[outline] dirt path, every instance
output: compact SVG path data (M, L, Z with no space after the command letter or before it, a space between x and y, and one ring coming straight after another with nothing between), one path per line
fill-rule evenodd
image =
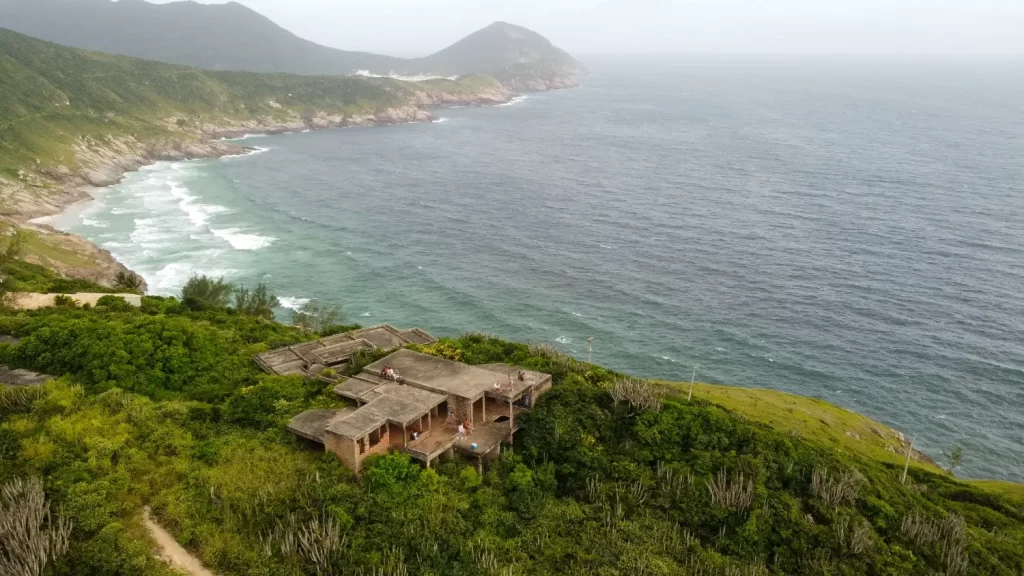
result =
M214 574L205 568L200 561L179 545L173 537L153 520L148 506L143 508L143 518L147 528L159 547L161 559L173 567L192 576L214 576Z

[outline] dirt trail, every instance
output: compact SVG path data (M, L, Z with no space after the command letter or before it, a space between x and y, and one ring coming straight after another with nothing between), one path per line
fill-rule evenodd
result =
M160 558L171 566L192 576L214 576L214 574L205 568L200 561L183 548L169 533L153 520L148 506L143 508L143 518L146 526L159 548L160 552Z

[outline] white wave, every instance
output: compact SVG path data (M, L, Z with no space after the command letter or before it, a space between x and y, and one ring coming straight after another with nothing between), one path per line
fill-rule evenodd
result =
M240 154L229 155L221 157L221 160L230 160L234 159L243 158L256 155L261 154L272 149L268 147L253 147L253 149L244 152Z
M556 343L557 342L564 345L570 344L572 341L569 337L565 336L560 336L555 339Z
M110 226L109 222L99 220L85 217L82 217L82 224L88 226L100 228L106 228Z
M181 183L168 181L171 196L179 200L178 204L178 208L186 214L193 227L198 229L204 226L208 221L211 216L229 211L226 207L217 205L211 205L196 203L197 197L189 194L187 188Z
M579 313L575 312L571 312L570 311L571 315L578 317L582 317L583 315Z
M442 76L430 74L404 75L396 73L392 71L385 75L378 74L365 70L357 70L352 75L373 78L388 78L411 82L419 82L438 79L457 80L460 76Z
M281 307L295 311L300 311L302 307L309 303L310 299L306 298L292 297L278 297L279 302Z
M230 228L226 229L211 229L210 231L219 238L226 241L236 250L257 250L268 247L277 239L273 237L269 237L254 233L245 233L236 228Z
M611 246L606 245L602 244L599 244L600 247L606 249L611 249Z
M672 363L676 363L676 360L673 359L667 356L661 356L661 359L668 361Z
M498 105L500 106L512 106L523 102L527 100L529 96L523 95L519 96L516 96L509 101Z
M371 312L368 311L362 314L361 313L361 317L369 317L371 316Z
M437 123L445 123L449 121L449 118L445 117L439 117L432 122Z
M119 208L112 208L109 212L113 215L119 215L126 214L135 213L136 211Z
M231 138L222 138L221 141L238 141L255 138L267 137L267 134L255 133L247 133L239 137Z
M131 242L143 248L149 245L154 245L161 246L176 235L165 228L163 218L142 218L140 219L134 219L134 227L128 236Z

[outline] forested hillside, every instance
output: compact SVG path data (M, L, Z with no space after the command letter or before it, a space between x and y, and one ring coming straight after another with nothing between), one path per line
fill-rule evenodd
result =
M585 72L583 65L540 35L525 28L499 22L480 30L444 49L423 58L399 58L362 52L340 50L320 45L296 36L255 11L239 3L209 4L182 1L154 4L139 0L116 2L105 0L0 0L0 25L25 34L69 46L213 70L237 70L274 73L349 75L362 71L383 75L427 75L506 74L514 68L522 76L560 77L557 83L533 88L540 89L569 85L573 75Z
M247 122L272 123L302 122L317 113L350 117L402 106L429 105L446 99L467 100L490 92L501 95L502 89L492 80L469 76L457 82L444 81L416 84L384 79L214 72L68 48L0 29L0 173L17 180L19 172L78 167L75 145L124 137L140 140L168 137L186 139L205 135L204 126L234 126Z
M361 479L356 479L330 455L300 442L282 427L290 417L310 407L341 406L323 383L260 374L251 359L252 353L316 336L228 309L194 312L173 299L146 298L140 311L109 301L92 310L60 309L0 315L0 332L21 340L0 345L0 363L64 376L42 388L7 390L0 395L0 483L27 477L41 477L55 513L72 524L69 547L51 566L54 574L166 574L168 569L155 558L139 517L143 506L216 573L225 575L374 574L495 575L540 574L1014 575L1024 572L1024 501L982 490L925 467L912 466L904 483L900 464L878 461L751 421L696 395L693 399L565 357L549 347L510 343L475 334L447 340L427 351L471 363L508 362L554 374L555 386L525 418L515 445L481 475L466 462L454 461L427 471L398 454L373 458ZM359 357L354 370L376 357Z

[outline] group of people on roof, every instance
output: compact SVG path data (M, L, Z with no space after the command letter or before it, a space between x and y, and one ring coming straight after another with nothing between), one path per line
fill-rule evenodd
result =
M498 382L495 382L492 388L494 392L504 394L514 391L515 383L513 378L510 374L506 385L503 385ZM518 376L518 381L525 381L526 375L524 371L519 371Z
M401 383L405 380L399 375L397 371L393 369L389 366L385 365L382 369L380 373L380 377L386 380Z

